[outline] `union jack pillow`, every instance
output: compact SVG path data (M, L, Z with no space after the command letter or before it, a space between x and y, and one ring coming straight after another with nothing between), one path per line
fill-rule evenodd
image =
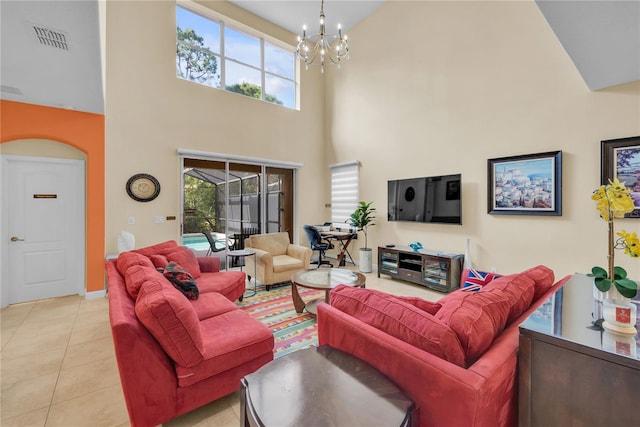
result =
M488 284L497 278L501 277L502 275L495 273L489 272L485 272L473 269L466 269L462 271L461 283L461 287L466 291L478 291L484 286Z

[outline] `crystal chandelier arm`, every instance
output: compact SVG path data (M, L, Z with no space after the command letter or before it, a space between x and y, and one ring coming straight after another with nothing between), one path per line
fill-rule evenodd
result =
M320 55L319 62L322 71L325 64L325 58L334 64L338 64L344 59L348 59L349 51L347 36L342 34L341 26L338 24L338 36L329 36L336 39L331 43L326 34L324 7L324 0L321 3L320 20L320 30L318 34L307 36L306 30L306 26L303 26L303 33L302 37L298 36L298 40L296 52L297 58L307 64L313 64Z

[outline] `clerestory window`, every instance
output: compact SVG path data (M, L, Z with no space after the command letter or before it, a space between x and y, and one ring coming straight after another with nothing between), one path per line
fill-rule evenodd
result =
M297 99L298 83L294 48L256 31L249 29L199 5L181 1L176 7L176 71L177 77L212 87L229 91L293 109L298 108Z

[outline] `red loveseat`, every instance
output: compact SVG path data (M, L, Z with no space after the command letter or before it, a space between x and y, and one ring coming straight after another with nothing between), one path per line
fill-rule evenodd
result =
M415 418L422 427L509 427L517 425L517 356L519 344L519 324L571 276L566 277L555 284L553 272L544 266L538 266L516 275L506 276L495 280L477 292L458 290L433 303L422 300L418 305L415 298L398 298L382 292L339 286L331 292L331 305L322 303L318 307L318 329L319 345L328 345L351 354L367 362L386 375L414 400L416 407Z
M273 359L274 338L270 330L237 307L232 301L241 297L245 289L245 274L241 272L219 272L219 258L196 258L193 252L171 241L119 255L119 259L106 263L110 322L120 377L131 425L136 426L155 426L235 391L240 387L240 379L253 372ZM195 278L200 294L198 300L189 300L168 281L155 267L172 260L187 269Z

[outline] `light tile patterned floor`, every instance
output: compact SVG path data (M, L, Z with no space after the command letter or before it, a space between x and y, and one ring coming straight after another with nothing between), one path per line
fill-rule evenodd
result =
M78 295L9 306L1 310L0 391L0 423L3 427L18 426L59 426L72 427L127 426L129 422L118 374L108 320L108 304L106 299L86 300ZM236 392L169 422L165 426L239 426L239 400ZM434 301L441 298L442 294L405 282L380 278L375 273L367 273L367 287L399 295L417 296Z

